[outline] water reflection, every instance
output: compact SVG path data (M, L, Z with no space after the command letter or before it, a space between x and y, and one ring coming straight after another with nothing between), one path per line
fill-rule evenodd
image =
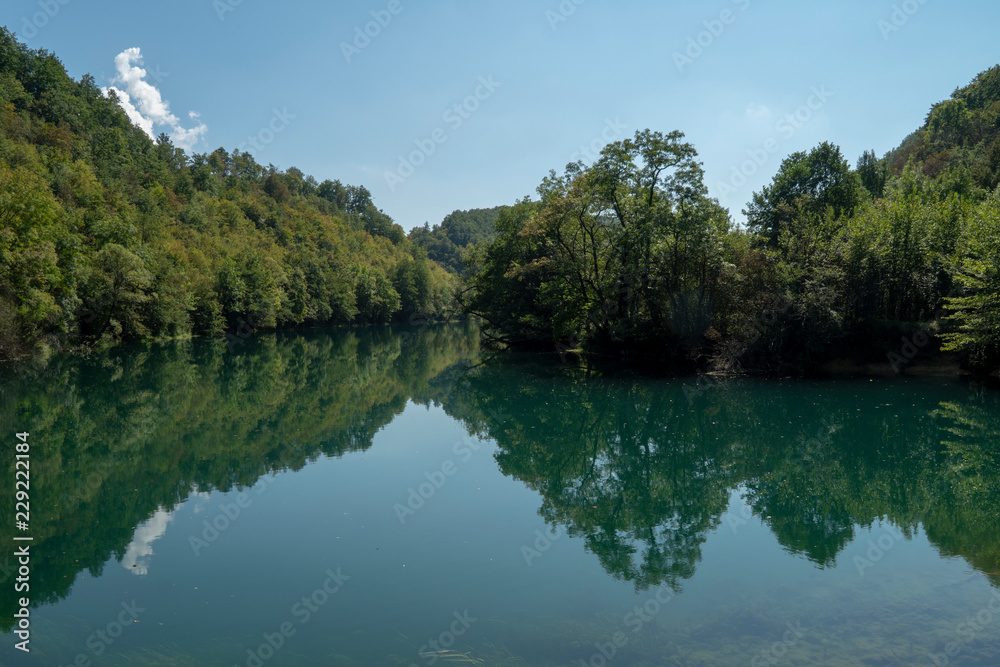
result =
M551 526L583 539L608 572L642 590L665 582L674 587L694 574L705 539L717 528L738 530L752 515L763 519L786 550L824 567L832 566L859 530L887 518L909 538L921 524L941 554L961 556L977 569L996 576L1000 561L1000 396L994 389L979 388L970 395L964 385L917 381L784 383L741 380L715 382L709 390L692 391L690 383L639 378L609 379L570 369L554 370L497 363L484 365L463 377L446 407L452 415L499 442L499 468L538 492L543 500L540 513ZM739 488L751 516L726 515L730 492ZM492 420L484 405L509 417L503 421Z
M473 360L479 341L474 327L455 326L408 331L390 328L261 336L230 346L224 341L198 341L140 348L123 348L90 358L59 357L40 368L6 365L0 372L0 422L34 433L32 453L32 605L48 604L66 597L81 571L99 577L108 561L119 561L140 575L147 571L152 542L162 533L169 514L194 493L253 486L262 476L281 469L298 470L321 455L333 457L370 448L373 435L400 414L408 401L433 401L430 381L452 365ZM0 597L0 627L12 627L15 599L7 595ZM0 556L0 586L17 575L9 549ZM0 504L13 508L11 484L0 490ZM0 540L11 543L10 526L0 527ZM8 478L13 479L13 457L7 457Z
M169 523L172 521L172 513L159 508L151 518L137 527L133 536L132 542L129 544L121 561L121 565L127 570L136 575L143 576L149 573L150 558L154 555L153 543L165 534Z
M235 349L213 341L117 350L95 358L61 358L34 372L8 373L0 383L0 421L45 435L32 454L35 552L32 576L33 605L52 603L66 596L82 571L97 577L112 560L141 576L155 566L154 547L177 507L195 493L250 487L276 469L298 470L316 458L369 449L375 433L393 421L409 402L441 406L472 433L496 440L499 471L539 494L539 513L551 527L582 541L609 574L643 591L663 584L679 590L694 574L713 531L738 531L752 518L762 519L786 550L823 568L834 566L861 528L887 520L908 536L921 527L943 556L959 556L997 581L1000 558L1000 392L945 383L912 381L801 383L718 381L705 388L688 381L601 377L578 369L535 363L479 362L475 328L462 326L409 331L379 329L266 336L247 340ZM745 516L728 513L733 491L738 489L750 509ZM3 596L0 623L11 628L14 610L10 596ZM14 563L6 553L0 560L0 578L10 579Z

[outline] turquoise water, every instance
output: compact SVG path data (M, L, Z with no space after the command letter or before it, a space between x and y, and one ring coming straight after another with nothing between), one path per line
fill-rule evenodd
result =
M31 654L14 649L13 546L0 558L3 636L0 659L4 665L750 665L998 665L1000 655L1000 391L962 381L926 379L790 381L660 379L625 373L612 375L529 357L485 358L478 349L475 328L456 326L420 330L378 329L270 335L239 341L197 341L0 368L0 415L8 433L31 432ZM7 484L0 541L13 545L13 484Z

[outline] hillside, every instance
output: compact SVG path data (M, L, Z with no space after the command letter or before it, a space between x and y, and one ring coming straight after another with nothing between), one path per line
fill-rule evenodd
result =
M461 273L463 269L463 254L468 247L486 241L492 241L496 236L495 224L503 207L496 207L488 209L475 209L464 211L455 211L445 217L441 224L432 227L427 223L422 227L413 228L409 234L409 239L427 251L428 257L454 273Z
M899 147L887 156L891 173L899 176L911 161L921 167L924 174L933 178L948 173L965 188L976 187L991 191L1000 186L1000 64L978 75L969 85L956 89L950 99L936 104L930 111L923 126L905 139Z
M251 153L222 149L189 156L163 135L153 142L88 75L75 82L52 53L28 49L4 28L0 33L0 359L122 342L303 326L382 323L448 317L459 307L483 320L486 337L512 344L637 354L666 360L674 368L783 372L816 369L834 360L887 361L898 371L924 352L955 351L969 368L993 373L1000 365L1000 66L990 68L930 110L925 124L882 159L867 151L854 167L830 141L786 157L774 179L747 204L747 228L739 228L706 188L696 150L680 132L637 132L635 138L610 143L593 166L576 164L543 180L537 200L449 214L439 225L414 228L408 236L360 187L258 164Z
M44 351L148 339L309 325L377 323L449 314L454 280L405 235L401 227L376 207L366 189L329 180L321 182L293 167L283 171L258 164L251 153L219 149L209 154L188 155L162 134L155 143L128 119L111 92L106 97L90 75L73 81L54 54L25 47L6 29L0 29L0 360Z
M898 372L926 360L955 369L956 364L985 375L1000 368L1000 66L987 70L930 111L925 124L883 159L868 150L853 167L837 145L828 141L786 157L771 182L754 194L745 211L747 225L740 228L708 190L696 149L679 132L639 131L631 138L607 144L593 165L571 164L562 175L552 172L537 188L538 200L526 199L500 212L496 241L476 245L466 257L467 285L461 296L465 311L483 318L486 338L502 346L553 348L617 360L624 356L664 363L669 369L798 374L843 367Z

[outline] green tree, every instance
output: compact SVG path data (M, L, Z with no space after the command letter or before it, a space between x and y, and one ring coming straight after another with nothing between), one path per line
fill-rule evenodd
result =
M878 159L873 151L865 151L859 160L857 166L857 172L861 183L874 199L879 199L883 197L888 177L888 166L886 161Z
M475 314L484 321L483 333L488 338L517 344L546 342L551 340L551 325L547 314L539 302L540 290L547 277L547 261L537 235L527 233L527 224L537 215L541 204L525 199L501 212L496 222L497 238L491 244L473 247L467 256L466 263L468 274L465 287L457 297L464 311Z
M963 138L971 120L967 104L963 98L949 100L937 105L930 115L928 124L933 135L936 140L954 141L960 145L963 143Z
M952 311L951 320L957 330L944 334L945 349L960 351L969 355L973 367L985 372L995 372L1000 366L1000 195L995 195L976 208L962 232L958 260L960 264L956 278L965 291L963 295L948 299L948 307Z
M66 312L62 304L72 307L76 303L75 286L67 278L63 267L71 267L75 258L73 238L60 228L59 221L64 212L43 180L23 167L11 168L0 162L0 303L3 314L0 318L0 350L11 356L23 354L47 330L66 328L72 312ZM59 251L63 251L63 261L60 267Z
M130 122L114 93L104 94L89 74L74 82L54 55L21 45L7 29L0 29L0 358L19 356L47 347L72 347L111 340L213 334L237 327L282 327L313 323L351 324L358 314L353 265L363 265L382 275L371 282L368 317L381 322L401 307L393 301L393 280L406 292L406 309L435 311L430 316L451 312L454 278L424 257L423 251L405 239L402 229L374 205L366 188L316 179L293 167L284 171L259 165L251 154L219 148L207 154L188 155L163 134L155 142Z
M146 335L147 329L144 323L142 308L150 301L148 292L153 280L142 259L127 249L115 243L110 243L100 250L95 257L93 270L87 286L90 297L86 303L92 311L95 325L92 337L99 339L107 335L113 340L120 338L135 339Z
M432 279L426 260L426 256L418 252L417 257L413 259L405 258L396 268L393 285L400 297L400 312L404 317L427 312L430 300Z
M832 209L835 218L852 214L856 207L861 201L860 192L862 185L857 173L853 173L838 147L826 141L807 153L801 152L794 153L784 160L772 183L753 195L752 201L744 211L749 228L766 238L775 247L782 231L788 228L799 215L814 216L824 214L827 209Z
M474 255L471 294L465 298L469 311L483 316L498 337L512 340L524 335L523 330L542 332L559 343L573 345L588 342L596 345L659 341L694 342L710 327L714 312L712 301L721 271L720 239L729 228L728 214L713 200L708 199L694 148L677 131L667 135L646 130L629 139L608 145L595 165L570 164L562 177L552 172L539 187L540 202L535 207L528 201L497 221L498 238L485 250Z
M228 260L220 267L216 280L216 290L225 315L231 328L248 325L253 328L275 326L277 313L280 303L280 295L274 275L258 253L248 253L237 258Z
M390 280L378 269L358 265L354 267L355 279L354 291L356 298L357 318L361 323L376 324L387 324L399 309L401 304L400 296L394 288Z

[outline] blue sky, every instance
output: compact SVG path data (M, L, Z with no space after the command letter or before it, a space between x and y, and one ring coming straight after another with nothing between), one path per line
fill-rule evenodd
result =
M737 218L754 191L770 181L784 156L828 140L839 144L852 164L866 148L885 153L921 124L930 106L1000 60L997 52L1000 3L968 0L841 0L837 2L726 0L707 2L568 0L474 2L467 0L368 0L352 2L233 0L174 0L169 3L110 0L6 0L0 17L28 46L55 51L74 78L90 72L102 86L128 87L115 62L135 69L140 61L118 58L127 49L140 49L145 78L130 70L140 96L158 91L174 118L153 131L183 131L196 152L245 147L261 162L369 188L376 204L407 230L426 221L437 223L451 210L507 204L532 193L546 173L580 157L589 161L590 148L644 129L683 131L701 155L710 190Z

